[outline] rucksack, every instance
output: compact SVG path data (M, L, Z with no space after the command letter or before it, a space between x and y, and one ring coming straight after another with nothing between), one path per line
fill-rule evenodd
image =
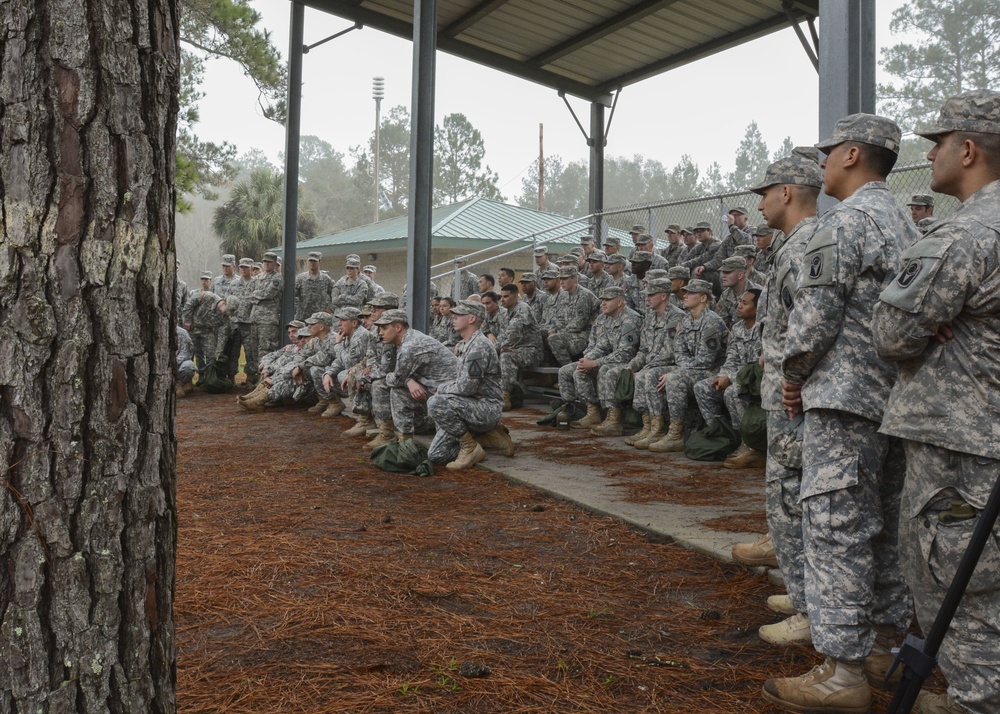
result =
M207 367L199 376L199 384L203 387L206 392L216 394L226 393L232 390L235 386L233 380L228 378L228 358L222 357L207 366Z
M383 471L402 473L408 473L420 476L433 476L434 468L428 458L427 450L413 439L408 439L403 441L395 441L377 446L372 450L370 458L373 465Z
M740 436L744 444L759 452L766 453L768 448L767 431L767 413L757 402L748 406L740 424Z
M684 443L684 454L690 459L700 461L724 461L741 443L740 437L733 429L728 419L716 417L704 427L693 432Z

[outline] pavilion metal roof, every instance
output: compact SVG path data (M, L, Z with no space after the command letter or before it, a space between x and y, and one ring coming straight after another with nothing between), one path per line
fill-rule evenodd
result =
M818 0L577 0L438 0L438 49L588 100L608 103L608 96L618 89L682 65L818 16ZM412 39L414 0L303 0L306 5L385 32Z

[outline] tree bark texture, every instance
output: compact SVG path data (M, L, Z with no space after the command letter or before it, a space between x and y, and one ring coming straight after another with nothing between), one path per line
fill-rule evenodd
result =
M174 710L175 654L172 610L176 535L173 357L176 340L172 318L175 277L173 178L178 86L178 20L175 0L2 0L0 8L0 410L0 712L169 712Z

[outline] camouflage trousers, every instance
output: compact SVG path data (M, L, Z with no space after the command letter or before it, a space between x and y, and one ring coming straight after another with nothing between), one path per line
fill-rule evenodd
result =
M239 330L235 324L231 322L227 322L220 328L219 337L219 342L220 356L225 356L227 360L227 375L231 378L235 377L239 370L239 360L242 343L242 339Z
M804 583L804 559L802 517L802 506L800 502L802 470L785 467L773 455L775 442L782 434L789 421L785 412L767 410L768 451L765 476L765 500L768 529L772 539L780 571L793 606L797 612L803 613L807 611Z
M191 360L186 360L176 367L176 382L180 385L190 384L191 383L196 372L196 368L195 363Z
M750 401L739 394L740 386L735 383L730 384L722 394L711 385L711 377L699 381L694 385L693 390L697 405L706 424L717 418L721 418L728 415L734 429L738 432L747 407Z
M261 353L251 353L251 323L240 322L233 324L239 334L239 338L244 354L245 359L244 372L248 377L255 378L258 372Z
M696 383L711 376L709 370L694 369L677 367L667 374L663 398L666 403L670 420L684 420L686 416L691 394Z
M558 365L567 365L580 357L586 348L589 338L589 331L576 333L572 332L557 332L548 336L548 345Z
M200 330L192 329L189 333L194 344L194 360L197 364L198 371L201 372L214 362L218 351L218 332L215 330Z
M371 397L371 408L373 417L378 421L387 421L393 418L390 394L391 390L386 384L384 377L372 381L369 386L369 390Z
M489 431L499 424L502 414L502 401L447 394L436 394L428 398L426 410L438 429L428 448L428 459L435 464L452 462L458 455L461 437L467 432L480 433Z
M309 378L312 383L316 393L319 398L327 401L332 400L336 397L347 397L348 393L341 388L341 384L347 375L347 370L342 370L339 374L333 375L333 381L332 388L328 391L324 386L324 377L326 373L326 367L317 366L309 367Z
M411 395L408 388L404 386L389 388L392 420L396 431L403 434L412 434L426 425L427 418L426 403L415 400ZM434 388L425 385L430 398L434 392Z
M801 494L802 505L805 591L813 643L817 652L842 661L861 662L870 653L874 640L873 625L892 625L904 632L912 619L912 604L898 558L899 500L905 474L905 458L900 441L878 433L879 424L839 410L811 409L805 413Z
M658 391L657 387L660 377L676 369L672 364L668 366L648 367L635 374L635 381L633 403L633 408L642 413L648 413L653 416L663 415L665 405L663 393Z
M521 348L516 350L499 354L502 388L506 391L510 391L518 382L520 369L539 366L543 361L543 350L528 348Z
M277 350L281 346L280 331L279 325L273 324L252 323L250 331L249 349L248 354L252 353L256 361L263 355Z
M902 499L900 538L901 559L908 584L912 589L917 618L924 632L929 630L974 530L978 524L990 490L1000 475L1000 461L952 451L928 444L906 441L905 446L908 468ZM948 683L948 694L973 714L1000 713L1000 525L996 525L984 550L938 653L939 663ZM951 499L974 499L975 517L947 524L940 522L938 514L952 508Z
M625 364L617 363L619 364L606 364L601 366L599 371L597 383L597 391L600 404L606 409L614 407L624 407L628 406L628 402L619 401L615 399L615 393L619 376L626 368Z
M267 389L267 405L278 405L290 402L300 402L308 400L315 394L312 383L307 380L302 384L297 384L287 371L283 370L272 377L272 386Z
M373 416L372 394L370 389L359 389L355 391L352 410L357 415L364 415Z

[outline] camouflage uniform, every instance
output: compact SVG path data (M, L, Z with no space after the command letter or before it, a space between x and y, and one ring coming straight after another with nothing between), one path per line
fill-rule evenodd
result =
M232 322L232 306L228 305L228 302L236 290L240 280L239 273L227 278L224 274L213 278L211 291L226 300L230 318L221 324L217 333L218 353L227 357L227 373L230 378L235 377L238 371L239 356L241 344L240 336L235 326Z
M640 347L635 357L629 362L628 367L634 374L634 387L633 408L640 412L656 416L663 415L663 400L656 387L660 377L675 367L673 345L677 329L687 313L680 309L668 304L663 315L653 314L645 320L640 340Z
M176 317L178 324L182 324L184 307L187 301L189 293L186 282L177 277L175 289L175 303Z
M870 652L875 637L872 624L907 628L913 612L896 553L899 494L905 469L898 443L890 450L889 440L877 432L896 369L877 358L870 330L871 313L882 287L899 270L901 254L916 236L914 227L901 211L885 183L871 181L823 215L805 251L793 307L789 317L782 371L790 384L801 384L805 419L801 492L805 562L805 588L813 642L818 652L844 662L861 662Z
M506 310L500 305L495 314L491 315L487 314L482 326L481 331L484 335L493 334L498 340L506 328Z
M178 384L183 385L190 384L193 380L196 370L195 364L193 360L195 350L193 341L188 332L182 326L176 326L177 343L178 343L175 361L176 362L175 369L176 380Z
M761 350L761 332L760 323L755 323L749 330L743 320L738 320L731 328L725 361L717 374L730 378L731 384L720 394L711 383L711 378L707 378L696 383L693 389L697 404L705 422L709 423L716 418L723 418L723 403L734 428L738 433L749 399L740 395L741 386L736 383L736 375L743 366L758 361Z
M370 331L369 346L367 356L368 374L359 378L360 389L368 391L372 416L379 421L387 421L392 418L390 391L385 381L386 375L395 370L396 346L382 341L377 327L373 326Z
M642 322L640 315L625 305L616 317L602 315L597 322L583 357L597 362L597 367L587 372L579 371L577 361L561 367L558 374L560 395L564 401L582 400L588 404L600 404L607 408L621 405L614 401L615 386L619 374L636 354L639 345Z
M333 357L331 361L324 360L310 366L311 379L320 397L327 400L332 399L336 396L345 397L350 396L340 386L346 380L350 369L358 365L365 359L369 349L370 333L359 324L352 336L342 336L339 342L335 342ZM325 375L331 375L333 380L332 390L327 391L323 385Z
M253 290L249 298L252 304L250 314L251 330L248 353L248 359L251 355L255 358L259 355L276 350L281 343L280 330L280 305L283 286L283 281L280 272L276 271L272 273L262 272L254 279Z
M460 275L459 292L458 299L463 300L474 294L479 294L478 281L478 276L471 272L463 269Z
M598 295L604 288L615 286L615 280L606 272L602 271L601 275L596 277L591 274L591 291Z
M427 409L438 430L428 448L428 459L433 463L447 463L455 460L458 455L461 437L467 432L479 433L488 432L499 424L502 415L503 401L500 380L500 362L494 345L479 329L458 345L458 358L453 368L452 380L438 385L433 395L428 398Z
M923 632L928 631L1000 473L1000 401L997 388L1000 377L997 346L1000 342L1000 181L993 181L968 197L956 213L935 223L930 232L903 255L904 268L884 292L873 314L872 329L880 357L900 362L899 377L891 393L882 426L882 432L904 439L908 466L902 498L901 557ZM1000 524L995 526L938 654L951 698L974 714L1000 711ZM941 120L954 103L964 114L963 97L987 94L978 92L947 100ZM940 344L933 338L941 325L950 325L953 337ZM1000 97L993 95L994 126L1000 129ZM944 513L960 513L950 521Z
M238 360L240 348L244 349L245 357L244 372L249 378L257 373L257 356L250 353L250 337L251 327L250 314L252 307L250 296L253 283L252 279L243 280L239 276L237 280L231 287L227 303L228 311L234 334L232 340L233 344L229 353L231 373L235 375L238 367ZM235 367L233 363L234 355L236 360Z
M734 324L739 322L736 312L737 306L742 294L751 289L763 290L762 284L755 283L748 280L745 287L739 296L737 295L732 288L725 288L715 305L715 311L723 320L728 328L732 328Z
M698 241L686 251L685 259L680 264L693 270L697 267L704 265L713 259L715 255L721 248L721 241L714 237L707 243Z
M334 310L341 307L356 307L360 309L373 295L370 281L367 277L361 276L354 280L350 279L345 275L334 284L331 290L330 304Z
M549 336L549 346L557 362L562 365L572 362L575 356L582 353L588 342L591 324L599 308L599 302L596 296L586 288L579 287L572 293L561 289L552 305L554 313Z
M670 267L681 264L685 257L686 251L686 246L680 241L675 244L670 244L659 253L666 261Z
M396 362L394 370L386 375L385 384L389 388L392 420L397 431L406 434L414 433L417 420L417 412L423 410L410 394L407 383L411 378L420 383L430 394L434 394L438 386L454 379L457 359L452 351L429 336L410 327L405 333L396 354Z
M684 420L693 386L699 381L711 375L725 355L726 328L721 318L706 306L697 320L688 312L679 325L674 341L674 357L677 367L667 373L663 399L666 403L670 420Z
M503 391L510 391L518 381L518 370L540 365L544 358L543 342L533 314L527 303L520 299L509 312L506 330L495 345L499 358Z
M332 307L331 297L334 284L333 279L326 272L321 272L314 276L310 272L306 271L296 275L295 286L295 319L304 320L315 313L327 310ZM359 307L362 305L353 305Z
M219 341L219 332L221 327L228 322L228 318L219 311L218 305L222 298L211 292L196 292L188 299L184 311L184 324L191 324L189 334L194 343L194 359L197 364L199 373L216 361L223 346Z
M239 281L240 277L238 274L235 274L228 278L224 275L215 276L211 284L211 291L224 299L228 299L232 288Z
M621 286L626 291L626 303L629 308L641 314L645 314L647 306L645 289L640 278L633 274L630 274L625 277Z
M532 313L536 325L541 325L543 322L543 311L546 300L546 293L542 290L536 287L535 293L530 299L523 294L519 299L519 303L522 302L528 306Z

